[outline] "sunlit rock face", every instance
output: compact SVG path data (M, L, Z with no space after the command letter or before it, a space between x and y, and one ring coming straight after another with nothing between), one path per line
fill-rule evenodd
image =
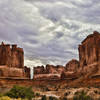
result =
M84 41L83 40L80 46L79 44L79 57L80 67L82 67L92 64L96 62L99 62L100 60L100 34L98 32L94 31L94 33L88 36L87 37Z
M30 69L26 67L24 67L24 53L23 48L16 47L18 46L16 44L12 45L8 44L4 44L2 41L2 44L0 46L0 77L2 77L9 78L7 77L13 78L17 78L15 77L20 78L30 78Z
M79 55L80 69L80 73L86 74L90 74L95 75L93 74L98 75L100 75L100 33L99 33L95 31L94 32L94 33L88 36L87 37L86 39L82 41L81 45L79 45Z
M10 44L4 44L2 41L2 44L0 46L0 65L6 65L10 67L21 68L25 67L24 66L24 53L22 48L18 48L16 44L14 45L12 45L12 48Z
M25 77L25 74L23 69L15 68L10 68L6 66L0 66L0 77L8 78L9 77L13 77L11 78L16 77L22 78L20 77Z

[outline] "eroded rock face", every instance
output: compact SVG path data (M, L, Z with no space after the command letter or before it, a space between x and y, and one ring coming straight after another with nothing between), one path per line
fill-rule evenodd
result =
M37 76L40 77L46 77L46 76L44 76L50 74L51 75L60 75L62 80L63 79L69 78L71 79L76 78L82 75L82 76L85 75L90 76L88 77L95 75L99 75L100 77L100 34L98 32L94 31L94 33L88 36L87 37L84 41L83 40L80 46L79 44L79 61L78 61L74 59L73 59L66 64L65 67L65 68L62 66L46 65L46 68L42 67L44 68L38 69L39 70L38 73L39 75L41 72L41 75ZM46 75L42 75L43 74L44 74ZM49 76L48 77L49 79Z
M69 79L71 80L76 79L78 78L78 74L73 72L67 72L69 71L65 72L62 72L61 77L62 80Z
M82 73L84 75L88 75L90 77L96 75L100 75L100 33L99 33L95 31L94 32L94 33L88 36L87 37L84 41L83 40L80 46L79 44L79 55L80 69L79 68L80 73Z
M34 70L34 79L60 79L61 75L61 74L65 69L63 66L59 65L56 66L47 64L46 67L42 66L35 67Z
M34 80L53 80L53 79L57 80L61 78L61 75L59 74L37 74L35 75L34 76Z
M25 74L23 69L15 68L10 68L6 66L0 66L0 77L6 77L4 78L11 77L20 77L18 78L23 77L21 78L25 77Z
M30 68L29 68L26 66L24 66L24 71L25 75L24 76L28 78L30 78L31 77L30 72Z
M66 71L75 72L79 69L79 61L78 61L74 59L73 59L66 64L66 69L65 67Z
M38 67L34 67L34 68L33 71L34 69L34 74L45 74L46 72L44 68L44 66L36 66Z
M79 45L79 57L80 67L82 67L92 64L96 62L99 62L100 60L100 34L99 33L95 31L94 33L88 36L87 37L82 43L83 44Z
M22 48L18 48L17 45L12 45L12 46L11 48L9 44L4 44L2 41L2 44L0 46L0 65L5 65L9 67L22 68L24 67L24 53Z
M18 78L22 77L23 79L23 77L30 78L30 69L25 67L24 69L24 52L22 48L17 47L17 45L13 45L11 46L8 44L4 44L2 41L2 44L0 46L0 77L6 77L4 78L9 77L20 77Z

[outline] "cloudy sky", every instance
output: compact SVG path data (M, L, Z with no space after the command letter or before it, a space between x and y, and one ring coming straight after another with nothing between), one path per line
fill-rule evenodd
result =
M44 65L48 64L63 65L73 58L79 59L78 58L78 46L81 42L87 35L92 33L95 29L96 30L100 32L100 0L0 0L0 42L3 41L7 43L15 43L19 45L17 46L23 47L25 52L25 65L30 66Z

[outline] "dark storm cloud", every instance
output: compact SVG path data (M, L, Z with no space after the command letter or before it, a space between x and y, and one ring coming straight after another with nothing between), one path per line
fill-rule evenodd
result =
M8 43L16 43L20 46L24 48L25 52L25 65L32 66L50 63L51 64L66 64L70 59L74 58L78 59L78 49L77 51L78 46L83 39L89 34L96 30L100 32L100 9L99 11L100 5L100 1L98 0L48 0L2 0L4 1L0 1L0 41L4 41Z

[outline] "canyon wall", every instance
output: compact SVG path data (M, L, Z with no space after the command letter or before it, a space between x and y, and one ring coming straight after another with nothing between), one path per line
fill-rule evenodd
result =
M83 41L82 42L80 46L79 44L79 57L80 67L82 67L93 64L94 63L96 63L100 61L100 34L98 32L94 31L94 33L89 35L90 36L86 36L88 37Z
M47 64L46 66L40 66L34 67L33 71L34 73L34 80L51 80L68 79L76 79L82 76L96 77L99 76L100 78L100 33L99 33L95 31L94 30L93 34L88 35L81 43L79 46L78 51L79 49L79 61L75 59L73 59L70 61L64 66L60 65L55 65L57 66ZM24 52L22 48L18 48L17 45L13 45L11 46L8 44L4 44L2 41L2 44L0 46L0 77L17 77L30 78L30 68L24 67Z
M0 46L0 78L3 78L1 77L6 78L10 77L15 78L30 78L30 69L26 67L24 67L24 52L22 48L17 47L17 45L4 44L2 41L2 44Z
M25 77L25 74L23 69L19 68L11 68L13 67L10 68L6 66L0 66L0 77L4 78L15 77L17 78L18 76L18 78Z
M93 76L98 74L99 76L100 74L100 33L99 33L96 31L94 31L93 34L88 35L87 38L82 41L81 45L79 45L79 55L80 69L80 73L87 74L90 76ZM91 74L93 75L90 75Z
M61 74L65 69L65 67L60 65L58 65L56 66L47 64L46 67L42 66L35 67L33 70L34 70L34 79L38 79L36 80L41 79L41 80L44 79L60 79L61 75Z
M22 68L24 67L24 53L22 48L18 48L17 45L12 45L12 47L8 44L4 44L2 41L2 44L0 46L0 65L7 65L9 67Z
M74 59L73 59L70 61L64 66L60 66L46 65L46 67L42 66L35 68L34 69L34 76L36 79L41 78L41 79L45 77L48 77L46 78L50 79L50 75L51 76L56 78L54 79L74 79L78 78L82 76L86 76L86 75L90 77L95 76L100 76L100 33L99 33L96 31L94 31L93 34L88 35L86 38L86 39L83 40L79 46L78 51L79 49L79 61ZM55 77L56 75L58 77Z

